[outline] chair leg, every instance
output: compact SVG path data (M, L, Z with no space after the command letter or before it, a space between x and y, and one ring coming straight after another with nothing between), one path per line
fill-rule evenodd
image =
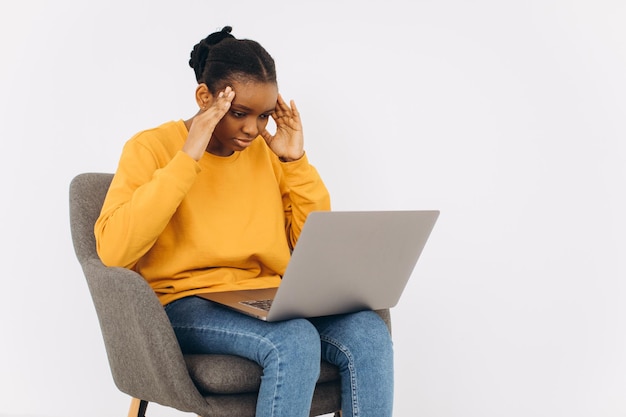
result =
M141 400L136 398L131 399L131 405L129 411L128 417L145 417L145 413L147 408L148 402L148 401Z

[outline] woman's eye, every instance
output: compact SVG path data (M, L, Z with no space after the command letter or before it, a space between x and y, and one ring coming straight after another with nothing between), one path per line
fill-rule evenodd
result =
M245 117L245 113L236 111L233 111L231 112L234 117L239 118Z
M261 114L259 117L262 119L267 119L269 116L269 114Z

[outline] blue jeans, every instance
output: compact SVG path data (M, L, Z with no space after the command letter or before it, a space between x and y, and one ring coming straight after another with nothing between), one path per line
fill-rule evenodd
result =
M377 314L371 311L309 319L298 319L268 323L233 311L199 297L186 297L166 305L165 309L184 353L234 354L255 361L264 369L257 404L256 417L308 417L313 393L319 374L321 358L338 366L341 375L343 417L390 417L392 413L393 389L393 352L391 338L385 324Z

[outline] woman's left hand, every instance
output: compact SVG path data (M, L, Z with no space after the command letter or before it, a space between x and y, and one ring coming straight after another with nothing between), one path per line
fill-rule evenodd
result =
M276 124L276 133L272 136L266 129L261 134L272 151L283 161L287 162L300 159L304 155L303 144L303 130L300 115L293 99L288 106L279 93L275 112L271 115Z

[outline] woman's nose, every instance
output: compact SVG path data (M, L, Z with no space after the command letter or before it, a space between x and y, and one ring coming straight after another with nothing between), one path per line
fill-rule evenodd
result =
M242 131L250 137L256 137L258 134L256 123L254 119L255 118L246 118L246 119L243 124Z

